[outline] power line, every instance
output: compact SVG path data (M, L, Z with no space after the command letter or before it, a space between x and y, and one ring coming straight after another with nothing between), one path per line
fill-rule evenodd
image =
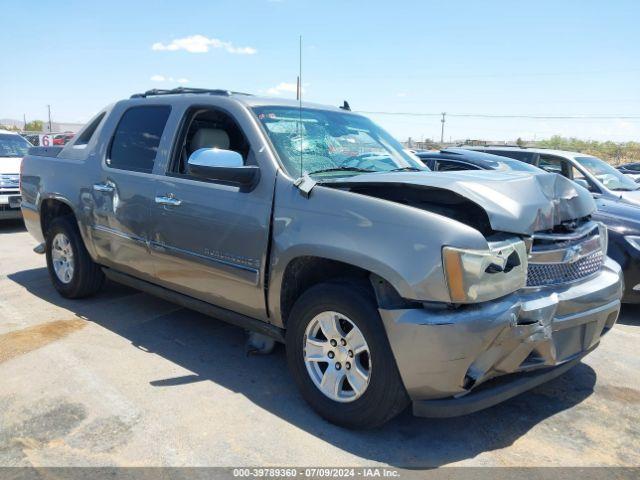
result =
M558 119L585 119L604 120L617 119L640 120L640 116L628 115L547 115L525 114L483 114L461 113L447 113L447 116L456 117L483 118L514 118L537 119L549 120ZM374 115L416 116L421 117L441 117L442 113L399 112L378 111L356 111L359 113Z

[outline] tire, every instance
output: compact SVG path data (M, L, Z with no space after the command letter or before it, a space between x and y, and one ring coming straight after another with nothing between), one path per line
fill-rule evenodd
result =
M63 297L73 299L88 297L98 292L104 283L104 275L99 265L93 262L85 246L76 222L72 216L63 216L53 220L48 230L46 240L46 256L47 266L51 280L55 288ZM68 260L68 264L73 265L71 270L66 269L68 276L61 274L66 268L56 271L57 266L61 263L55 263L54 260L61 261ZM60 245L64 245L65 249L60 249ZM63 255L70 252L72 255ZM63 240L68 239L68 244Z
M370 287L355 280L319 284L306 291L295 303L289 317L286 335L287 360L291 373L303 396L313 409L329 422L343 427L357 429L378 427L399 414L410 402L399 374L377 307L377 303ZM325 350L331 345L317 339L325 336L330 343L327 334L313 333L315 324L328 318L338 319L339 333L351 324L359 330L368 348L368 353L356 354L355 358L360 364L360 370L368 374L368 383L364 389L352 387L348 377L346 383L327 381L327 385L337 384L340 395L335 395L333 387L326 394L321 390L325 374L339 368L337 358L352 362L348 372L342 368L344 375L356 373L354 357L345 357L343 353ZM333 353L330 362L322 372L323 363L305 362L305 345L311 358L317 345L322 345L322 351L316 358L326 358ZM348 348L356 342L347 343L344 348ZM310 338L316 343L307 343Z

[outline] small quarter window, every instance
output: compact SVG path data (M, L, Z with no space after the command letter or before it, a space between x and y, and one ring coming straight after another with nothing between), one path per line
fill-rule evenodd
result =
M170 113L170 106L142 106L131 108L124 113L116 129L111 145L107 161L107 165L112 168L148 173L152 172L159 144Z
M73 143L73 148L80 147L85 147L90 141L93 135L105 116L105 111L99 115L87 126Z

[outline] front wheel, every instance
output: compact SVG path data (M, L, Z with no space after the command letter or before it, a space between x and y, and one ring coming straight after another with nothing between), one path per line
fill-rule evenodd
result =
M367 287L355 281L318 284L303 294L294 305L289 318L286 337L288 363L293 376L304 398L319 414L332 423L349 428L373 428L386 422L403 410L408 403L408 397L400 378L372 292Z

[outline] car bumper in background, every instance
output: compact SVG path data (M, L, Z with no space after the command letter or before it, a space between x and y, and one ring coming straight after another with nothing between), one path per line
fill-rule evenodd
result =
M602 335L614 325L619 314L623 285L620 266L608 258L598 274L582 282L560 288L526 289L500 300L455 308L430 308L380 311L400 373L408 393L414 402L414 414L422 416L452 416L465 414L488 407L521 393L563 373L597 345Z
M640 303L640 250L633 247L630 243L626 241L624 235L609 229L609 242L608 255L618 263L622 267L625 283L625 290L622 299L622 303Z
M21 218L21 213L20 204L21 198L19 194L6 194L2 193L4 194L0 194L0 220L7 219L14 219Z

